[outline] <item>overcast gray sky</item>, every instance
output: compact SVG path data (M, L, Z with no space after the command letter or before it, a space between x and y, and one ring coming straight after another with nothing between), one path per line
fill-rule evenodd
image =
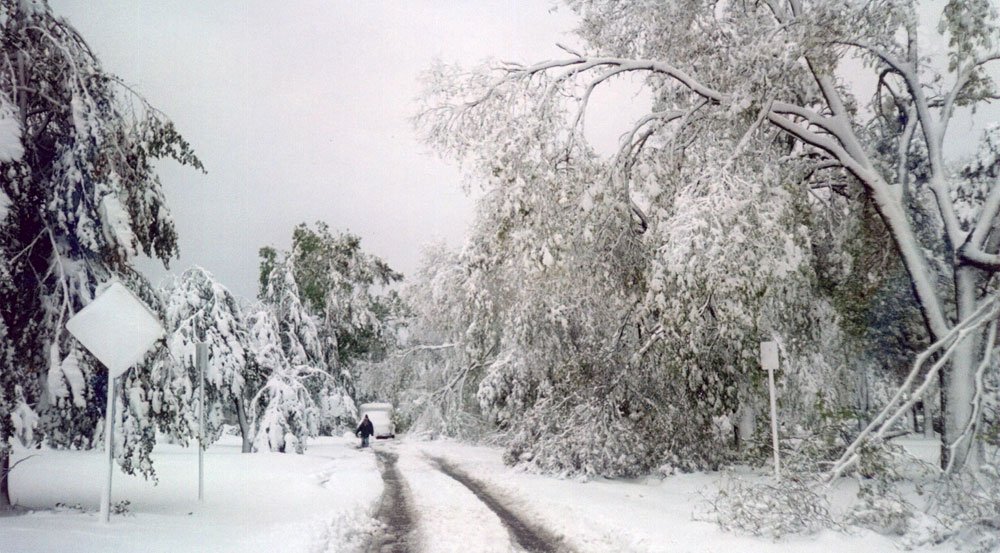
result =
M287 249L294 224L319 220L361 236L363 246L406 274L416 268L421 245L439 237L459 247L472 216L472 200L463 195L458 170L433 156L417 140L409 122L419 90L418 75L437 58L470 64L491 57L523 61L565 55L553 45L572 29L573 19L567 12L552 13L550 2L466 1L322 0L289 2L229 0L50 0L51 7L77 27L108 69L130 83L172 118L207 167L208 175L163 162L160 173L179 234L181 257L171 267L179 271L193 264L204 266L235 293L251 298L256 295L257 250L265 244ZM144 262L141 266L157 280L165 273Z

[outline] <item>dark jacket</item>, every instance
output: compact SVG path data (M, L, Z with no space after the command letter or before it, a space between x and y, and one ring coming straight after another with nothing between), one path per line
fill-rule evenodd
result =
M364 419L360 424L356 431L356 435L360 435L362 438L366 438L374 434L374 430L372 422L368 419Z

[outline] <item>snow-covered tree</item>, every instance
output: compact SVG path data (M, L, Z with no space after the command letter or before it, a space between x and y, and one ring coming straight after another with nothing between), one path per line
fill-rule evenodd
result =
M465 317L471 332L460 338L462 345L486 353L478 379L473 378L482 410L509 435L508 460L526 460L546 470L612 475L637 474L669 459L691 466L713 464L726 455L729 436L719 432L716 422L761 395L755 354L761 337L798 337L807 332L813 295L809 235L801 227L803 197L784 190L769 191L748 178L761 171L676 172L662 182L651 172L635 184L633 201L606 190L608 175L597 155L580 142L564 147L559 141L559 122L567 115L556 106L533 116L534 102L497 96L483 112L504 112L497 120L518 122L513 126L485 126L486 140L464 127L432 136L445 142L466 131L454 146L465 151L484 190L472 236L460 263L467 274ZM727 136L698 144L719 151L740 139ZM786 339L788 352L804 356L801 346ZM777 158L781 149L752 143L751 148L764 148Z
M295 277L294 258L289 256L277 257L277 253L268 247L261 250L262 261L262 271L267 270L266 277L262 274L262 286L259 296L264 303L272 307L278 321L281 345L290 363L301 365L310 365L324 369L325 363L316 319L308 310L301 298Z
M167 118L114 76L106 73L82 37L66 22L53 14L45 2L6 0L0 2L0 147L0 201L4 214L2 251L9 277L0 291L0 315L7 328L8 365L3 366L5 399L0 405L1 428L9 428L9 418L15 417L15 425L37 420L52 446L90 447L99 439L104 401L90 401L103 396L108 373L65 332L64 323L91 300L100 285L116 278L147 298L149 285L131 269L130 260L140 252L167 262L176 252L176 234L153 166L158 159L169 158L200 169L200 162ZM153 474L148 462L151 434L150 382L146 374L130 374L122 385L119 414L130 423L123 425L117 457L124 470ZM6 459L8 435L4 436L0 457Z
M299 373L322 375L322 378L305 379L315 404L320 407L316 425L320 432L329 432L341 426L353 424L356 417L356 408L347 388L330 374L321 334L319 317L313 314L307 303L301 298L295 270L295 256L288 254L280 254L269 248L263 248L261 252L262 266L260 299L272 310L277 321L281 346L289 366Z
M379 295L382 288L403 278L382 260L360 249L360 238L349 233L332 233L325 223L317 222L315 230L302 223L293 230L292 254L295 259L295 276L303 300L319 317L327 365L349 385L352 379L348 369L353 360L379 351L383 346L381 342L383 329L392 313L394 294Z
M317 434L320 411L307 385L310 380L324 380L327 374L306 365L293 365L289 363L282 348L278 321L269 307L261 305L256 307L247 319L249 331L249 350L260 370L267 375L266 380L251 400L250 409L254 431L253 445L255 449L285 452L289 444L298 454L304 451L307 438Z
M462 257L438 242L424 247L421 264L401 293L409 313L406 323L386 356L366 363L359 370L357 393L359 397L390 401L395 405L398 424L417 434L477 438L487 429L479 408L476 393L487 360L493 355L481 347L480 335L472 321L474 315L470 300L469 271L463 264Z
M332 233L325 223L318 222L315 230L304 224L297 226L293 232L291 252L280 253L271 248L262 248L261 283L263 292L276 285L276 290L289 296L284 300L288 308L278 308L279 321L284 320L281 313L301 310L315 325L321 356L314 354L308 361L289 359L294 364L311 364L327 369L331 376L316 393L322 412L320 432L329 432L340 426L354 424L355 412L352 396L355 384L351 366L357 361L383 355L392 333L387 331L399 308L397 295L391 291L381 295L382 288L401 279L401 275L391 270L385 262L361 250L359 238L348 233Z
M987 321L977 312L991 296L1000 258L995 226L1000 206L1000 186L969 202L964 212L955 196L971 182L953 171L943 148L955 112L988 101L996 94L989 67L1000 59L996 6L988 0L950 1L932 22L947 43L944 59L927 58L925 5L891 0L861 3L793 0L723 3L682 0L661 3L578 0L568 4L582 19L577 33L585 46L580 53L567 47L567 58L528 65L494 64L471 72L439 67L429 75L428 103L421 120L429 141L445 152L478 166L480 174L525 168L525 159L547 164L554 169L574 164L593 91L624 75L639 75L652 106L624 135L618 152L592 180L595 196L614 198L619 213L628 214L640 239L658 244L677 240L670 225L671 200L723 203L728 189L749 200L747 210L771 211L824 205L836 213L857 197L873 206L886 229L884 249L892 248L907 272L930 342L940 342L947 357L940 389L945 422L942 443L942 465L954 472L973 459L981 426L982 385L977 383L977 368L989 365ZM793 227L782 250L761 267L766 301L781 271L796 271L807 244ZM868 94L844 80L838 68L851 56L861 59L874 87ZM686 274L668 263L673 249L660 262L665 284ZM713 296L715 301L732 303L739 298ZM693 252L701 249L700 239L692 237ZM814 193L812 205L797 200ZM977 330L961 331L971 321Z
M264 373L245 350L249 338L245 322L236 298L207 271L198 266L187 270L164 290L167 318L170 334L167 341L171 355L176 361L163 376L164 383L163 400L177 402L189 416L172 424L170 429L176 438L184 439L197 434L196 404L198 400L199 376L196 364L195 346L199 341L208 345L208 364L205 376L206 432L210 440L218 436L225 414L235 413L243 439L243 452L251 452L253 436L246 405L263 381Z
M19 420L15 422L15 412L23 403L23 393L20 387L21 383L13 363L13 355L14 345L3 318L0 318L0 511L10 507L8 472L10 471L10 441L19 427L23 426ZM13 292L11 279L7 266L6 252L0 247L0 297L11 297ZM6 216L5 206L0 206L0 229ZM0 204L7 198L0 191Z

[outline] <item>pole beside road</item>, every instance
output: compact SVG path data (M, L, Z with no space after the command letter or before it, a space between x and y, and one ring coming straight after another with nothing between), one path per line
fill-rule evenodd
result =
M205 375L208 359L208 345L203 342L196 343L196 363L199 374L199 420L198 443L198 500L203 502L204 496L204 448L205 426Z
M774 466L774 473L776 480L780 480L780 462L777 419L776 388L774 378L774 371L778 369L779 363L779 355L777 343L773 341L765 341L760 344L761 367L768 371L768 382L770 401L770 410L772 437L772 443Z

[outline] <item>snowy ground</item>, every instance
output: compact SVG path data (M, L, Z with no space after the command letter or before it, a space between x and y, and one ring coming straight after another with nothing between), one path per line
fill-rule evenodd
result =
M261 453L241 455L237 439L227 438L210 448L205 457L205 503L197 502L197 450L157 444L153 457L160 485L115 473L112 503L129 500L129 514L113 516L110 525L99 524L97 511L103 479L103 455L99 452L41 451L15 468L11 484L12 501L35 512L20 516L0 517L0 553L57 552L226 552L325 551L328 538L376 501L383 487L372 454L354 449L352 440L330 438L314 442L306 455ZM55 508L57 502L74 507Z
M157 446L154 455L160 486L117 474L113 501L129 500L129 514L114 516L109 526L98 524L96 511L101 483L101 453L44 451L16 468L11 491L16 502L35 511L24 515L0 517L0 553L66 552L257 552L346 552L362 550L376 528L383 482L378 469L393 457L406 499L405 506L415 523L405 543L381 550L432 553L521 551L506 521L464 485L441 471L437 460L470 477L496 500L545 535L554 549L580 552L753 552L770 553L883 552L901 549L898 541L869 531L834 532L772 540L733 535L695 517L722 476L715 474L695 474L627 481L594 480L587 482L546 477L517 471L503 466L498 449L447 442L376 441L374 450L357 450L353 439L325 438L313 442L305 455L242 454L232 438L209 449L206 459L206 501L197 502L197 467L195 451L167 445ZM923 444L916 439L907 446L919 450ZM81 508L54 508L58 502Z

